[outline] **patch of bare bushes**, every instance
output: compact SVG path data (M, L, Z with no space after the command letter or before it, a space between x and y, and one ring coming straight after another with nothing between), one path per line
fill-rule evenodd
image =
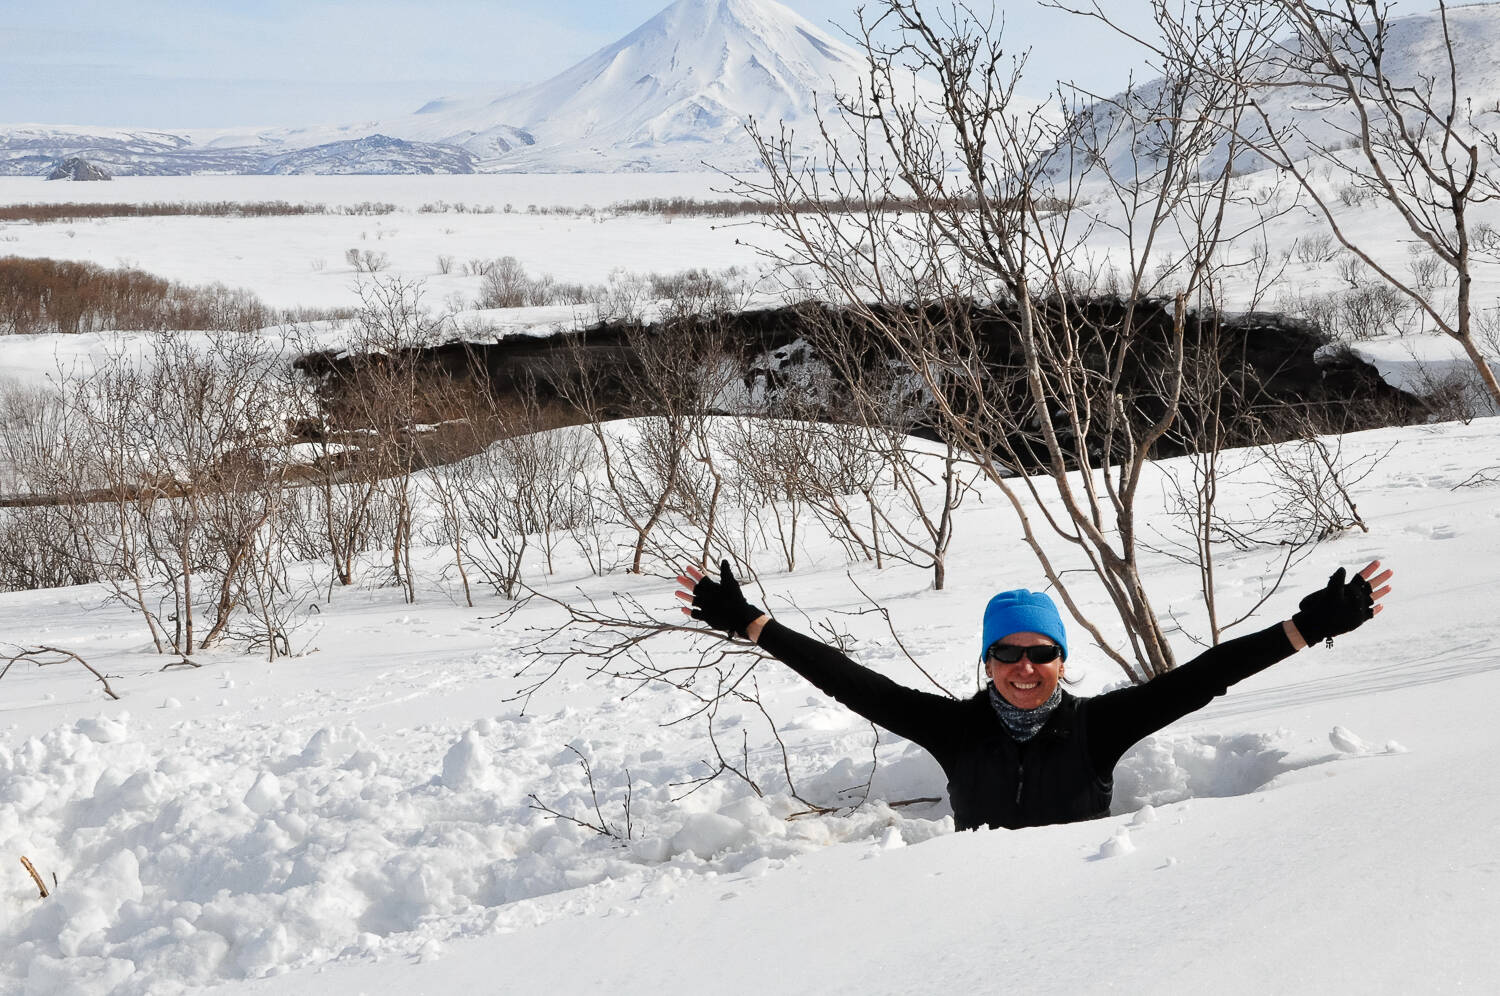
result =
M314 312L303 309L293 312L269 308L250 291L218 284L194 286L173 282L133 268L106 268L91 263L15 257L0 258L0 334L66 333L72 334L114 330L217 330L248 331L292 320L316 320L348 313L337 311Z
M198 216L213 217L275 217L320 214L331 214L356 216L389 214L396 211L396 204L369 202L330 207L324 204L293 203L282 200L252 202L219 201L209 202L87 203L79 202L0 205L0 221L43 223L125 217Z

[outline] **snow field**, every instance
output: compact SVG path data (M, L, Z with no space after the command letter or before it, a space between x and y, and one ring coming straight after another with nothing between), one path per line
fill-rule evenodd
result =
M464 991L764 992L769 980L790 991L989 991L999 977L1031 991L1402 992L1483 988L1500 975L1491 934L1500 917L1491 840L1500 810L1488 783L1497 746L1490 705L1499 691L1492 567L1500 551L1495 485L1456 487L1500 460L1500 427L1483 420L1345 437L1347 457L1384 460L1354 493L1371 533L1350 532L1318 548L1249 626L1279 620L1335 567L1383 558L1399 572L1388 610L1368 629L1280 664L1135 749L1116 770L1116 816L1094 823L1002 833L952 835L945 805L891 805L943 793L942 774L924 753L882 736L869 802L851 814L797 816L771 729L756 711L720 716L719 744L746 762L763 795L729 775L687 794L713 754L690 695L567 671L522 708L523 643L556 617L533 605L497 629L493 597L462 609L438 550L427 551L426 589L411 607L387 590L340 591L303 629L307 655L269 665L228 653L205 655L201 671L159 673L140 624L91 588L0 595L0 641L67 645L106 671L125 701L111 704L80 670L15 668L0 683L0 885L0 990L27 993L169 993L216 986L263 993ZM390 253L392 275L424 278L430 304L477 283L434 275L436 254L520 257L531 275L601 282L621 258L640 271L747 264L755 226L680 219L415 214L419 204L446 199L600 203L600 177L334 178L193 177L64 186L0 179L0 200L70 199L397 201L401 214L364 218L123 220L52 226L0 226L0 252L129 263L174 279L247 285L273 305L350 304L353 274L337 272L347 247ZM765 562L756 598L798 629L831 617L854 637L856 658L911 685L924 685L877 620L847 614L865 607L844 570L888 607L907 648L951 689L971 689L978 611L996 589L1039 584L1003 499L989 493L961 508L947 591L935 594L919 569L847 567L836 549L812 541L789 576ZM863 796L875 739L870 727L776 664L755 673L803 798L846 807ZM141 338L0 337L0 375L30 382ZM1181 660L1206 629L1190 569L1149 551L1146 571ZM544 587L558 597L630 595L666 613L675 607L666 578L595 577L566 561ZM1276 554L1225 554L1219 575L1225 607L1253 605ZM1407 376L1409 351L1440 366L1452 356L1410 335L1359 347L1393 380ZM1244 520L1268 514L1264 466L1248 458L1221 497ZM1102 652L1075 647L1083 694L1119 680ZM526 309L481 317L544 330L576 319L570 309ZM1294 287L1328 293L1341 285L1333 263L1294 264ZM530 795L556 811L624 833L628 797L631 839L622 842L535 809ZM1290 215L1269 234L1278 252L1316 224ZM1169 545L1172 522L1143 496L1152 543ZM28 855L55 893L41 902L17 855ZM671 196L680 177L631 177L628 197L660 179ZM687 640L659 650L664 660L695 660ZM1500 277L1479 273L1479 300L1500 294ZM1149 471L1143 494L1159 489L1172 460ZM1354 223L1377 235L1384 224L1368 206ZM1404 268L1405 245L1389 238L1391 258ZM1104 619L1097 592L1083 603Z
M436 214L402 213L377 216L308 215L273 218L162 217L86 220L41 224L0 224L0 255L79 260L109 267L128 266L189 285L218 283L252 290L268 307L357 307L356 283L363 278L344 258L349 248L385 257L373 279L399 278L422 281L428 301L437 308L457 294L460 310L470 307L481 288L482 276L463 276L464 263L516 255L532 278L548 276L565 283L603 284L620 264L637 273L674 273L694 267L715 271L737 266L753 272L760 265L754 247L735 240L750 228L743 219L678 218L644 215L585 217L515 214ZM452 272L441 274L438 256L453 256Z
M720 173L703 171L668 173L560 174L524 173L448 175L265 176L233 175L119 177L107 183L58 183L34 177L0 177L0 203L146 203L196 201L246 203L272 201L329 205L334 208L370 202L395 204L400 210L413 212L425 205L466 205L503 211L507 204L520 213L532 204L538 207L603 208L620 201L659 197L720 198L728 180ZM450 222L467 220L450 214Z
M1324 545L1262 618L1269 623L1332 568L1383 555L1399 572L1391 607L1370 629L1276 666L1134 750L1118 768L1115 819L1066 827L953 836L945 805L891 807L891 802L943 795L942 774L923 752L883 735L870 803L850 815L797 816L766 721L753 711L724 717L719 742L739 749L764 795L728 775L685 795L711 755L701 723L671 723L692 707L683 694L567 671L523 708L515 701L528 627L547 625L549 610L535 606L503 628L430 588L410 607L385 590L341 592L318 616L310 655L269 665L224 654L197 671L159 674L137 623L88 588L3 595L6 640L64 642L110 672L125 701L105 704L90 677L57 669L12 671L0 686L0 855L26 854L58 889L45 903L19 872L0 885L0 978L22 993L161 993L265 977L268 992L453 990L471 973L504 964L506 988L613 983L618 992L691 988L739 965L728 992L763 987L764 959L890 993L983 978L993 929L1018 917L1055 939L1048 955L1006 952L1007 972L1044 971L1049 992L1092 988L1081 966L1107 944L1113 981L1183 988L1234 978L1280 990L1323 979L1353 951L1377 989L1419 978L1385 921L1367 922L1372 902L1426 910L1439 892L1454 909L1437 980L1471 980L1488 957L1474 936L1494 908L1479 826L1492 825L1495 803L1471 784L1497 745L1485 706L1496 679L1494 619L1472 610L1500 540L1490 488L1451 489L1494 452L1498 428L1486 422L1347 436L1346 448L1386 457L1358 495L1373 530ZM1035 582L994 499L964 506L950 591L927 592L924 571L861 571L860 582L889 605L907 646L950 688L968 689L977 608L993 589ZM804 799L847 806L863 794L874 739L869 727L784 669L768 663L755 674ZM814 619L858 606L836 555L814 549L809 568L763 578L769 606L798 626L787 597ZM665 579L589 578L571 568L553 584L603 599L616 589L671 611ZM848 616L860 660L915 685L921 682L875 621ZM1192 630L1189 573L1159 556L1150 567ZM1215 930L1250 936L1270 958L1231 951L1209 966L1190 953L1224 941ZM1244 554L1225 564L1229 597L1248 597L1263 567ZM1097 650L1077 648L1085 694L1117 680ZM624 835L628 797L631 840L619 841L532 807L538 803ZM667 659L691 655L686 641L661 650ZM1441 552L1457 537L1465 556Z
M516 256L531 278L547 276L566 283L604 284L612 271L673 273L692 268L719 271L737 267L749 288L772 294L796 274L775 270L763 250L774 252L783 240L754 217L711 218L597 214L593 216L525 213L525 205L605 208L620 201L655 196L721 200L735 180L719 173L450 177L134 177L92 186L0 177L0 204L63 200L152 201L283 200L345 206L370 201L395 203L397 212L376 216L321 215L253 218L177 217L99 219L44 224L0 223L0 254L78 260L109 266L131 265L170 280L247 288L272 307L354 307L357 275L344 258L350 248L385 255L387 265L374 276L421 281L430 307L466 309L478 293L481 277L461 275L467 260ZM1228 308L1293 309L1352 289L1336 258L1310 262L1295 254L1297 241L1323 237L1327 228L1297 196L1291 183L1261 171L1235 180L1244 201L1227 207L1228 228L1244 234L1222 254L1230 266L1216 276L1218 300ZM1337 203L1338 173L1315 181L1336 207L1340 226L1399 278L1411 278L1414 239L1376 202L1346 207ZM1092 180L1080 192L1079 213L1095 222L1079 266L1126 268L1132 256L1119 229L1128 227L1117 202ZM1473 298L1477 311L1500 306L1500 273L1481 265L1474 270ZM516 208L511 214L419 213L420 206L441 201ZM1178 237L1164 232L1147 272L1155 279L1179 258ZM1500 225L1500 204L1478 204L1470 223ZM1439 285L1430 291L1435 300L1453 300L1454 287ZM453 272L441 274L438 256L453 256ZM1416 317L1410 332L1430 325ZM1359 278L1370 284L1378 280L1370 271Z

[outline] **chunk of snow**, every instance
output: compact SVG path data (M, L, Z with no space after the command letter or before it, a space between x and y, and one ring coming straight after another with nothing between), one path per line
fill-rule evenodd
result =
M96 743L106 744L123 742L127 737L127 729L125 724L116 720L101 716L100 717L79 719L75 725L75 730Z
M674 854L691 853L700 858L709 858L746 841L749 835L743 823L724 815L702 813L689 816L683 827L671 839L671 849Z
M443 759L441 781L445 787L457 791L481 788L490 781L491 763L489 752L475 731L471 730L465 733L461 739L450 748Z
M262 771L243 799L244 805L255 813L263 815L280 804L281 800L280 784L276 776L270 772Z
M1345 753L1356 754L1368 753L1370 748L1359 736L1346 728L1341 726L1334 726L1329 734L1330 743L1337 749Z
M1098 856L1102 858L1110 858L1132 853L1136 849L1126 828L1121 827L1109 838L1100 845Z

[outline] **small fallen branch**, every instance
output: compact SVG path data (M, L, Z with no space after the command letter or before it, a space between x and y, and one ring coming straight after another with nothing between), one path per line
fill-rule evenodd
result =
M45 899L49 897L49 892L41 877L33 865L25 855L20 857L20 861L33 879L39 890L40 898Z
M1450 490L1456 490L1463 488L1488 486L1500 482L1500 472L1495 468L1486 468L1472 474L1463 481L1453 486Z
M77 654L66 650L49 646L40 646L33 648L16 648L17 652L6 657L4 670L0 670L0 678L16 663L32 663L40 667L71 660L76 661L91 673L103 684L105 692L114 700L119 700L120 696L111 687L106 677ZM48 658L42 655L55 655Z
M631 810L633 782L626 768L627 791L624 807L626 826L623 836L618 828L607 822L603 816L591 768L585 756L571 745L566 748L575 754L583 768L591 795L594 812L599 822L595 823L562 813L546 805L534 793L527 795L531 802L530 808L540 811L552 818L568 822L623 843L631 839L633 835L633 818Z

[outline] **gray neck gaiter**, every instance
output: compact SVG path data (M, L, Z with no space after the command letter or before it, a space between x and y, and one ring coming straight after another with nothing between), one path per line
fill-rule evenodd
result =
M1019 742L1026 742L1037 734L1061 701L1062 697L1061 685L1057 686L1047 701L1034 709L1022 709L1010 703L999 692L991 682L988 689L991 704L1002 724L1012 737Z

